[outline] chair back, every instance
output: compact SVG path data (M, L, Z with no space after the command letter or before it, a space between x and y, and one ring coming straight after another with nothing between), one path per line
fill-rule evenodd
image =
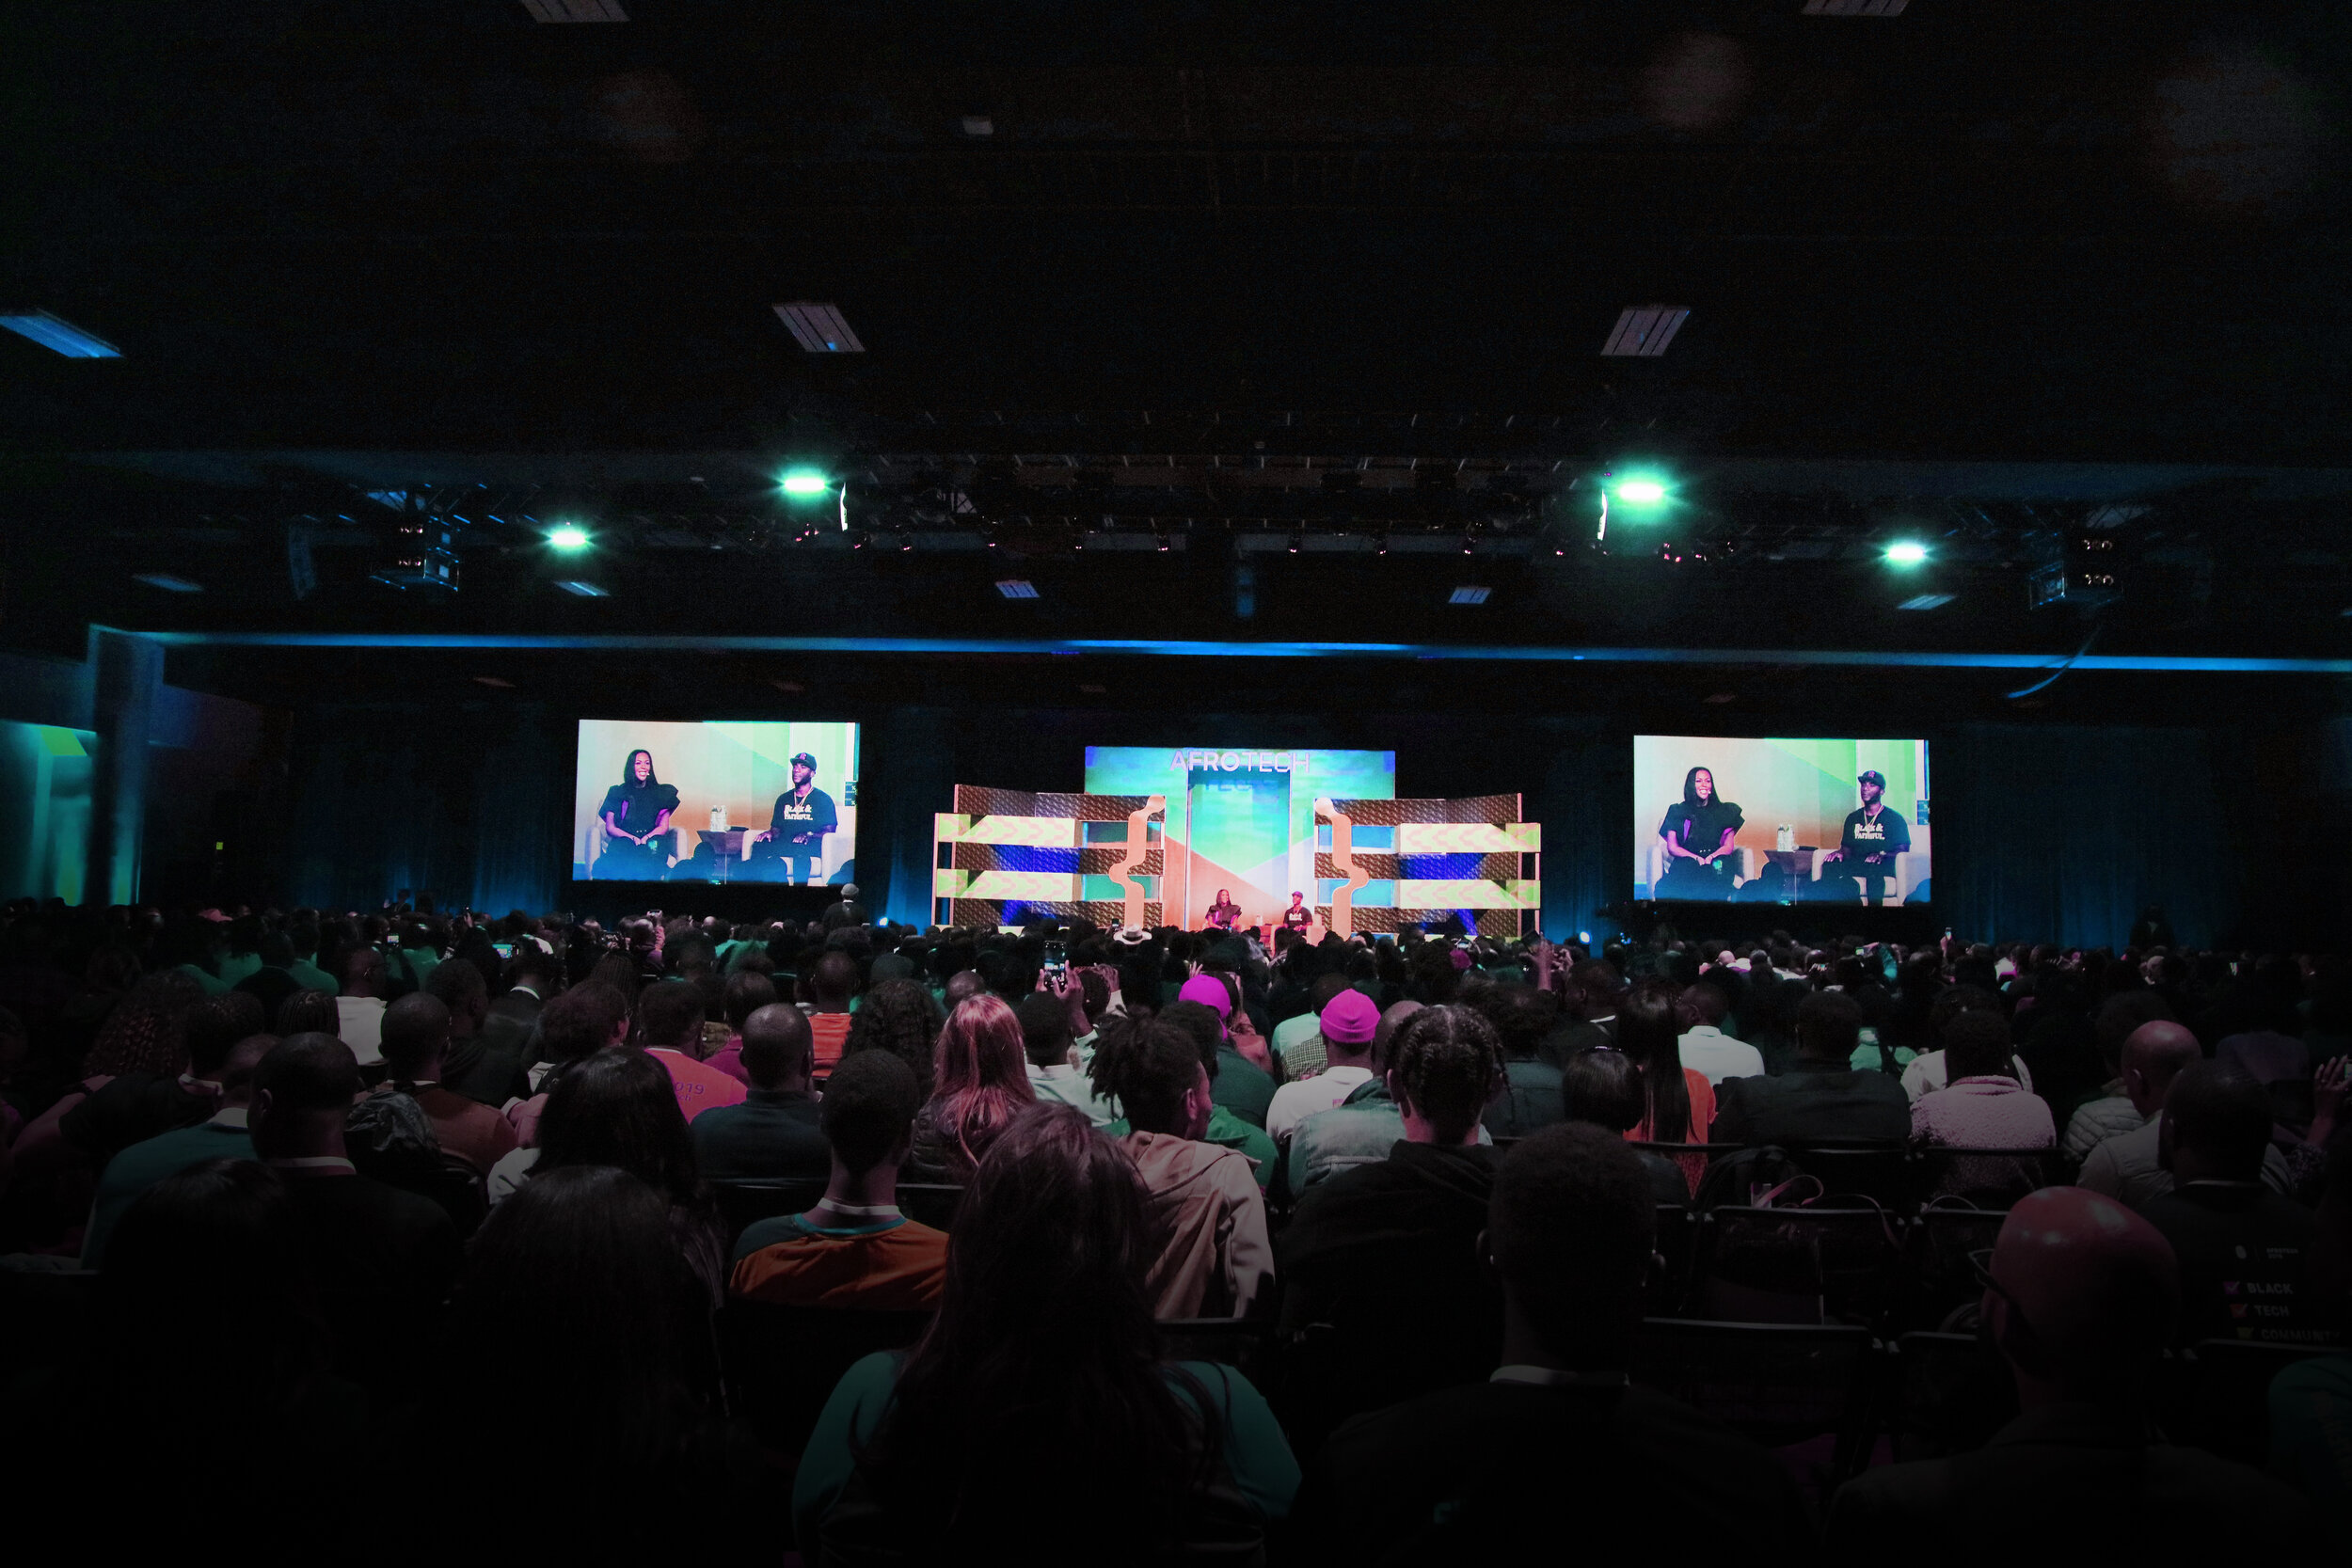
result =
M1787 1208L1719 1207L1705 1215L1700 1233L1693 1306L1708 1319L1740 1323L1879 1324L1884 1321L1893 1301L1902 1256L1900 1222L1877 1206Z
M964 1192L963 1185L952 1183L917 1183L901 1181L897 1188L899 1208L903 1215L909 1219L943 1231L950 1230Z
M2064 1155L2057 1148L1993 1148L1928 1146L1916 1150L1918 1191L1924 1200L1953 1196L1979 1209L2007 1211L2024 1196L2045 1186L2068 1184L2072 1177Z
M1866 1197L1891 1210L1906 1211L1915 1203L1915 1180L1907 1149L1898 1145L1812 1145L1791 1148L1790 1153L1802 1170L1820 1179L1828 1198Z
M1906 1290L1898 1307L1899 1326L1922 1330L1958 1328L1956 1317L1979 1304L1983 1292L1969 1256L1994 1247L2007 1215L2004 1210L1978 1208L1951 1198L1931 1199L1913 1219L1905 1238Z
M2008 1366L1988 1341L1975 1333L1906 1332L1896 1341L1897 1388L1891 1435L1897 1461L1943 1457L1978 1449L2019 1412L2015 1386Z
M930 1312L876 1312L782 1306L729 1296L720 1314L721 1354L730 1412L749 1425L763 1446L796 1462L834 1386L850 1366L870 1354L911 1347L932 1321Z
M743 1231L758 1220L803 1212L824 1196L828 1182L824 1180L811 1178L768 1183L711 1183L725 1234L724 1241L729 1257Z
M1647 1318L1636 1333L1630 1370L1634 1382L1677 1398L1765 1446L1778 1448L1828 1434L1836 1436L1833 1470L1839 1479L1854 1473L1868 1451L1877 1345L1867 1329L1847 1325L1764 1324Z
M2313 1355L2333 1354L2333 1347L2292 1345L2215 1338L2197 1341L2179 1361L2162 1401L2159 1422L2171 1440L2202 1448L2230 1459L2258 1466L2266 1465L2269 1421L2268 1389L2278 1372Z

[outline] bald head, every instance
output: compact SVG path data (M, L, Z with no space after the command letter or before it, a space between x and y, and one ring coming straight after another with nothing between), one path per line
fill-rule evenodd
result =
M2108 1197L2076 1187L2053 1187L2031 1194L2017 1204L2000 1228L1990 1271L1999 1290L1988 1291L1983 1307L1995 1341L2015 1370L2022 1402L2029 1406L2068 1399L2113 1402L2130 1398L2172 1337L2179 1295L2178 1270L2170 1245L2149 1222Z
M771 1004L755 1009L743 1022L740 1061L751 1086L770 1090L804 1088L813 1070L813 1031L806 1017L798 1007L785 1004Z
M976 969L965 969L957 972L949 977L945 989L946 1008L951 1011L962 1002L982 993L985 989L985 981Z
M2140 1025L2125 1038L2122 1054L2122 1078L2125 1093L2143 1117L2153 1116L2161 1108L2174 1077L2185 1068L2202 1059L2202 1051L2195 1036L2185 1026L2169 1021L2156 1021Z
M393 1079L410 1081L437 1078L439 1067L451 1039L452 1016L448 1007L437 998L424 992L413 992L391 1003L385 1012L380 1026L382 1057Z

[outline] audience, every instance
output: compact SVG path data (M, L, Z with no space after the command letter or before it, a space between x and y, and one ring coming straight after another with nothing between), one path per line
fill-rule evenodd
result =
M921 1102L914 1074L894 1053L877 1051L849 1053L829 1082L821 1108L821 1132L828 1150L829 1177L824 1197L803 1213L754 1222L737 1240L730 1289L737 1295L775 1305L874 1311L916 1311L937 1307L945 1279L947 1235L901 1216L898 1205L898 1177L911 1151L914 1119Z
M2182 1069L2168 1090L2160 1136L2160 1164L2173 1178L2172 1191L2147 1200L2140 1211L2170 1244L2180 1267L2182 1339L2215 1338L2293 1344L2318 1340L2326 1309L2305 1275L2317 1221L2313 1212L2265 1186L2260 1177L2270 1136L2271 1102L2264 1085L2234 1065L2200 1061Z
M381 1055L392 1085L414 1099L429 1122L442 1153L457 1158L484 1175L517 1146L517 1136L507 1118L492 1107L451 1090L441 1081L445 1057L451 1046L452 1015L435 996L420 990L399 998L386 1008L381 1026ZM454 958L436 969L435 978L449 968L469 964Z
M817 1074L820 1080L829 1074L845 1053L852 1022L851 1001L858 983L857 962L844 951L830 948L821 954L808 971L803 984L807 995Z
M1017 1553L1031 1561L1252 1560L1268 1529L1286 1518L1299 1481L1290 1446L1259 1392L1230 1366L1160 1360L1148 1290L1147 1195L1126 1153L1068 1105L1034 1106L996 1136L978 1163L951 1237L938 1320L910 1355L869 1355L842 1377L795 1472L791 1506L804 1560L942 1561ZM1084 1467L1044 1501L1037 1494L1037 1466L1049 1454Z
M448 1213L432 1200L359 1173L345 1151L344 1122L362 1089L358 1065L349 1046L331 1035L305 1034L280 1040L256 1063L247 1117L254 1153L284 1181L297 1242L308 1262L325 1318L336 1335L339 1370L380 1394L396 1391L408 1374L404 1349L418 1350L457 1271L461 1254L457 1231Z
M772 1182L797 1179L823 1179L831 1165L826 1142L820 1127L820 1103L810 1086L814 1069L813 1038L808 1018L795 1006L772 1002L750 1014L737 1026L736 1046L747 1088L742 1103L709 1107L690 1122L691 1138L701 1175L713 1182ZM764 982L765 976L737 975Z
M2167 1241L2151 1224L2110 1199L2080 1189L2054 1187L2024 1198L2003 1222L1985 1278L1984 1319L1991 1339L2011 1372L2022 1414L1974 1453L1873 1468L1838 1488L1826 1522L1826 1553L1837 1560L1986 1563L2020 1557L2098 1555L2114 1560L2299 1560L2315 1547L2309 1507L2290 1489L2252 1469L2153 1438L2144 1402L2158 1357L2172 1338L2179 1298L2178 1270Z
M1476 1239L1485 1227L1497 1158L1491 1147L1477 1144L1480 1117L1502 1079L1500 1046L1491 1025L1467 1006L1443 1006L1417 1011L1404 1022L1391 1046L1384 1076L1405 1133L1383 1160L1339 1171L1304 1191L1277 1245L1281 1325L1286 1333L1329 1323L1351 1351L1348 1400L1354 1408L1370 1408L1483 1374L1492 1367L1501 1304L1476 1253ZM1419 1326L1409 1342L1394 1343L1393 1325L1407 1321Z
M1299 1122L1309 1116L1336 1107L1374 1075L1367 1058L1379 1020L1379 1011L1364 993L1344 988L1326 1006L1318 1020L1317 1032L1326 1044L1326 1067L1312 1077L1282 1085L1272 1095L1263 1113L1263 1128L1278 1145L1288 1141Z
M2008 1024L1996 1011L1971 1011L1955 1017L1943 1033L1947 1086L1928 1090L1910 1105L1913 1139L1928 1145L2006 1149L2052 1148L2057 1137L2048 1105L2022 1086L2012 1063Z
M2151 1201L2174 1190L2174 1175L2164 1164L2161 1152L2163 1112L2171 1085L2182 1071L2203 1058L2197 1037L2183 1025L2159 1020L2141 1025L2126 1039L2122 1055L2123 1086L2143 1122L2137 1129L2101 1140L2083 1162L2078 1184L2143 1212ZM2265 1142L2260 1179L2284 1192L2290 1180L2284 1158Z
M1121 1139L1148 1192L1147 1207L1159 1252L1147 1269L1146 1287L1160 1319L1248 1316L1261 1304L1270 1307L1271 1252L1264 1201L1248 1160L1240 1152L1204 1141L1213 1108L1211 1082L1194 1040L1178 1028L1155 1022L1123 1021L1102 1033L1097 1046L1092 1076L1098 1094L1117 1102L1130 1130Z
M1805 998L1796 1016L1798 1053L1788 1073L1780 1077L1726 1080L1712 1136L1718 1143L1794 1147L1828 1144L1899 1146L1907 1141L1911 1129L1910 1103L1898 1081L1880 1070L1854 1070L1851 1065L1863 1022L1860 1005L1842 991L1819 991Z
M1795 1555L1810 1538L1785 1471L1827 1505L1831 1553L1983 1560L1990 1549L2310 1550L2302 1505L2245 1469L2150 1437L2147 1426L2255 1457L2255 1359L2311 1352L2270 1387L2271 1466L2323 1508L2344 1500L2352 1312L2341 1114L2352 976L2334 958L1804 941L1686 942L1669 927L1594 952L1488 939L1281 937L1274 962L1241 937L1067 926L983 932L632 917L618 937L566 914L72 911L18 901L0 920L0 1278L8 1310L0 1462L29 1497L79 1495L89 1455L150 1474L151 1507L105 1539L176 1549L230 1484L268 1478L263 1556L312 1555L367 1506L362 1556L936 1558L971 1548L1035 1560L1215 1557L1417 1561L1559 1550L1561 1508L1620 1495L1764 1555ZM2014 1206L1976 1303L1950 1315L1957 1247L1905 1253L1883 1299L1823 1303L1881 1337L1979 1321L2020 1417L2004 1431L1960 1367L1922 1352L1897 1426L1873 1405L1866 1424L1929 1465L1868 1454L1844 1486L1789 1448L1783 1465L1640 1384L1674 1331L1636 1326L1640 1311L1740 1310L1708 1247L1650 1250L1653 1213L1691 1203L1700 1140L1777 1171L1763 1146L1867 1145L1978 1205ZM446 1436L453 1369L495 1366L506 1487L469 1485ZM809 1181L804 1212L753 1224L728 1255L709 1182ZM953 1239L899 1214L900 1176L962 1184ZM2046 1181L2065 1166L1986 1148L2050 1149L2064 1125L2085 1184L2019 1196L1975 1164ZM797 1466L797 1542L756 1503ZM1036 1487L1062 1452L1084 1456L1079 1489ZM1740 1429L1785 1444L1785 1423L1728 1402ZM1292 1443L1314 1463L1291 1531ZM1204 1342L1271 1388L1281 1424ZM1039 978L1049 940L1067 946L1069 979ZM352 1504L353 1482L414 1504ZM1885 1197L1899 1228L1918 1189Z
M214 1114L204 1122L166 1132L125 1148L107 1162L101 1176L81 1248L81 1263L85 1269L102 1269L113 1229L128 1209L156 1184L183 1170L215 1161L252 1161L255 1157L246 1124L253 1077L261 1059L278 1043L275 1036L256 1034L240 1040L215 1068L220 1092Z
M1481 1245L1502 1286L1502 1338L1491 1374L1352 1420L1335 1432L1311 1467L1298 1502L1300 1538L1311 1560L1343 1563L1509 1563L1558 1557L1581 1510L1668 1527L1679 1540L1735 1544L1739 1555L1771 1562L1809 1555L1813 1528L1794 1481L1770 1452L1674 1400L1631 1384L1629 1375L1653 1241L1652 1183L1638 1154L1614 1132L1575 1124L1542 1129L1513 1149L1496 1170Z
M1118 1118L1119 1108L1095 1093L1077 1060L1077 1038L1093 1031L1084 1010L1084 991L1078 984L1065 981L1059 993L1041 990L1021 998L1014 1010L1023 1035L1028 1081L1034 1097L1040 1101L1056 1101L1074 1106L1097 1128Z
M914 1162L927 1173L956 1183L969 1180L991 1142L1036 1098L1028 1084L1023 1036L1013 1009L996 996L981 994L958 1005L939 1037L932 1092L916 1118L914 1139Z
M1645 1110L1643 1082L1638 1069L1624 1052L1604 1046L1583 1051L1571 1057L1562 1074L1563 1119L1597 1126L1624 1137L1637 1127ZM1661 1205L1687 1205L1692 1194L1679 1164L1636 1143L1629 1143L1650 1186L1652 1200Z
M1722 1026L1729 1013L1729 1002L1721 984L1704 980L1683 990L1680 1002L1697 1020L1678 1039L1678 1055L1684 1067L1704 1076L1711 1086L1719 1085L1724 1078L1762 1076L1766 1070L1764 1059L1756 1047L1724 1033Z

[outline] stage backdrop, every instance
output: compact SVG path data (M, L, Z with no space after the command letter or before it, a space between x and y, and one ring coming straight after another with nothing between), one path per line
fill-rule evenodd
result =
M1244 926L1277 919L1296 890L1310 906L1329 902L1316 877L1316 799L1394 799L1396 752L1343 750L1088 746L1086 750L1085 792L1093 796L1165 796L1167 803L1165 870L1154 891L1172 922L1198 927L1220 889L1230 891Z
M1740 808L1744 821L1736 833L1741 880L1756 879L1781 901L1806 901L1821 888L1812 876L1824 854L1839 846L1846 816L1861 805L1857 781L1863 772L1875 769L1885 778L1884 810L1899 814L1908 831L1911 848L1899 887L1889 886L1884 899L1890 906L1916 894L1928 882L1931 868L1928 751L1925 740L1756 738L1636 736L1633 748L1634 829L1632 882L1637 899L1657 896L1658 879L1668 863L1660 835L1668 811L1681 800L1691 768L1708 768L1720 799ZM1777 848L1783 826L1799 856L1776 868L1767 857ZM1742 887L1745 897L1763 891Z

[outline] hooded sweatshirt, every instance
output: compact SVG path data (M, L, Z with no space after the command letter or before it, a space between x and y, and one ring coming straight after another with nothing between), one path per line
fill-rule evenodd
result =
M1169 1134L1135 1131L1122 1140L1149 1189L1153 1218L1163 1236L1162 1249L1148 1271L1147 1283L1159 1320L1244 1316L1271 1274L1273 1261L1263 1200L1248 1160L1236 1150Z

